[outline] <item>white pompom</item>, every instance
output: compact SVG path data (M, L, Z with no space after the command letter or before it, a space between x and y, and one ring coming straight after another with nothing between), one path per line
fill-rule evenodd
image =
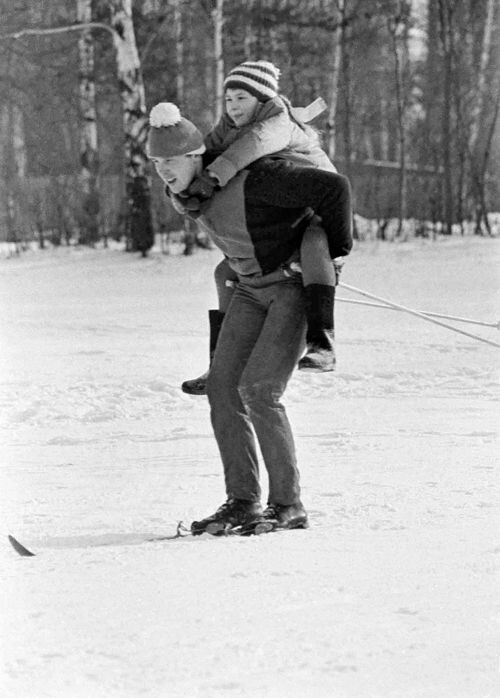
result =
M150 125L155 128L172 126L180 122L182 117L178 108L174 103L162 102L152 108L149 118Z

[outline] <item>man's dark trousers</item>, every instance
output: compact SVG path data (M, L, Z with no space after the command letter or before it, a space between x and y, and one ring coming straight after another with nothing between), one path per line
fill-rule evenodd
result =
M280 271L262 277L240 278L225 318L208 378L207 389L213 427L223 463L227 496L252 501L259 500L261 495L256 440L256 436L269 477L269 502L277 504L292 504L300 500L299 475L293 436L285 409L280 400L305 346L305 295L300 275L290 278Z

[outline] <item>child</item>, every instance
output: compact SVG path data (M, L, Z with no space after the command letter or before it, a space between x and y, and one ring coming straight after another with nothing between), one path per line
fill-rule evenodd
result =
M237 173L259 158L270 155L290 160L302 166L316 167L336 172L334 167L320 146L315 132L297 117L308 110L294 110L285 98L278 96L279 71L272 63L265 61L248 61L233 69L225 80L225 114L205 139L206 153L214 159L190 185L187 194L198 199L210 198L216 188L224 187ZM335 361L333 342L333 311L335 288L340 265L332 265L326 235L320 226L311 224L304 234L300 250L301 268L306 295L307 341L307 353L299 362L299 369L317 371L330 371L334 369ZM218 334L237 278L224 259L214 270L220 309L210 311L210 357L214 352ZM186 381L182 385L183 392L194 394L204 394L208 372L198 378Z

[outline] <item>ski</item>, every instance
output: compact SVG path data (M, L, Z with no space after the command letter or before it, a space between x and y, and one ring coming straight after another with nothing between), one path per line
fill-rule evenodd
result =
M226 537L235 536L248 537L254 535L260 535L274 531L281 530L274 524L277 522L265 521L259 521L251 525L234 527L220 523L212 523L204 530L196 533L185 527L182 522L178 522L175 534L171 535L163 535L148 537L143 540L137 542L148 542L150 543L168 541L189 537L196 537L205 533L215 537ZM37 555L21 543L13 536L9 534L8 539L12 547L19 556L26 557L33 557Z
M35 554L22 545L17 539L10 535L8 535L8 539L15 551L21 556L26 557L30 557L35 556Z
M245 537L253 535L260 535L277 530L275 522L271 521L260 520L251 524L232 527L228 524L224 524L221 522L215 522L208 525L204 532L206 532L214 536L240 536Z

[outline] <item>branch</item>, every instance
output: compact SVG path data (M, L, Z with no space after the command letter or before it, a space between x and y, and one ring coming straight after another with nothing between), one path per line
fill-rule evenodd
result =
M161 32L162 28L168 17L166 14L158 23L156 29L152 32L147 41L140 55L141 64L144 63L153 43L157 39Z
M92 28L104 29L110 33L115 38L121 38L119 34L111 27L105 23L97 22L91 22L87 23L84 23L45 29L41 28L35 29L24 29L16 32L0 35L0 39L9 38L18 39L24 36L33 35L48 35L61 33L69 31L82 30Z

